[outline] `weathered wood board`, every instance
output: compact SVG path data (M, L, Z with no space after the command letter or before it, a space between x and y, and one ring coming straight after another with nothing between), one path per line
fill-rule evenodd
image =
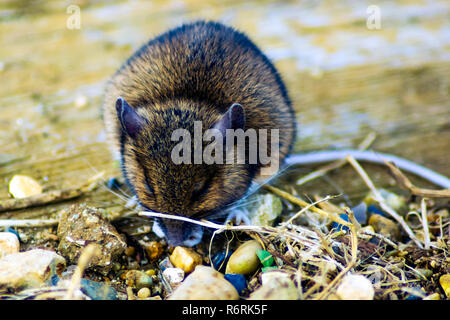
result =
M370 131L378 134L372 149L404 157L450 177L450 3L446 1L379 1L375 9L370 1L203 1L187 0L183 1L73 1L74 7L69 7L70 3L55 1L2 1L0 8L0 199L8 198L8 182L14 174L27 174L37 179L46 190L59 189L80 185L97 172L105 170L105 178L121 175L117 166L112 160L105 139L100 110L104 85L108 78L130 54L151 37L167 29L195 19L214 19L230 24L247 33L275 63L286 82L299 120L299 135L295 148L296 152L339 147L355 147ZM55 213L75 201L84 201L119 213L123 202L104 188L100 188L81 199L29 210L2 213L0 217L35 217ZM336 183L342 188L350 186L349 192L362 193L366 191L349 170L348 178ZM376 182L386 181L387 175L379 175L373 166L368 166ZM315 186L323 193L337 191L324 183ZM380 13L379 28L372 28L376 11ZM73 24L79 9L80 27ZM300 188L297 192L309 192Z

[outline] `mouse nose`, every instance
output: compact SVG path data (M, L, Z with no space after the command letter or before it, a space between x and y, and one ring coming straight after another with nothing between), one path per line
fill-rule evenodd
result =
M203 230L201 226L191 223L173 220L169 221L167 220L163 222L163 230L166 238L168 242L171 246L182 246L191 247L197 244L201 241L203 234Z

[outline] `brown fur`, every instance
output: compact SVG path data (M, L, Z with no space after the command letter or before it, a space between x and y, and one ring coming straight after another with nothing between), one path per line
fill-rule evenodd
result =
M264 129L280 129L280 162L290 150L295 133L295 119L286 90L277 72L265 56L242 34L228 27L212 22L197 22L169 31L146 44L121 67L108 83L104 105L104 119L109 141L116 156L121 156L124 175L143 206L155 211L194 217L205 215L218 210L242 197L246 192L252 180L259 171L259 166L239 165L208 165L204 164L176 165L171 161L170 153L176 142L170 140L172 131L183 127L193 132L193 120L202 120L204 130L213 126L234 102L241 104L245 111L245 128ZM119 96L124 98L147 123L136 139L132 139L123 132L115 108L115 102ZM175 227L178 222L167 222Z

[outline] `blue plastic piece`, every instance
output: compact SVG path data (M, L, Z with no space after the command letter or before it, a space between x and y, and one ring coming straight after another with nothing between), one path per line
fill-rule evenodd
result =
M244 275L238 274L225 274L224 278L227 280L235 287L239 294L241 294L243 290L247 288L246 280Z

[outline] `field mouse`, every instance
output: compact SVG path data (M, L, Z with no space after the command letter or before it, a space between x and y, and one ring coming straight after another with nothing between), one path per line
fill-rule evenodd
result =
M194 135L194 124L200 122L204 130L215 129L225 134L227 130L268 130L267 143L272 136L271 129L278 129L278 161L280 165L291 149L296 132L295 115L284 84L275 68L269 60L244 34L220 23L199 21L173 29L151 40L132 55L112 77L107 85L103 109L103 115L108 139L116 159L120 159L124 178L141 206L151 211L195 218L208 217L243 197L255 178L259 177L263 166L260 161L240 163L173 163L172 152L178 142L172 140L173 131L181 128ZM198 243L202 236L202 228L196 225L169 219L156 219L154 229L165 235L169 244L191 246ZM213 139L218 145L228 142L224 139ZM272 151L269 142L266 150Z
M261 177L261 171L264 166L258 157L256 163L188 163L174 163L172 153L178 142L173 140L173 132L181 128L194 135L195 123L201 123L203 131L213 128L223 133L228 129L278 130L278 166L286 161L288 165L314 163L339 159L350 153L357 159L373 162L382 163L383 157L369 151L348 150L343 152L329 151L304 155L293 155L287 158L296 135L295 115L285 86L278 72L269 60L248 37L232 28L219 23L199 21L173 29L149 41L130 57L111 78L107 85L103 109L103 114L108 140L115 158L120 160L124 178L141 206L150 211L188 217L194 219L211 217L247 194L251 185ZM197 225L176 220L156 218L154 224L154 231L161 236L165 236L170 245L194 246L202 239L202 228ZM390 159L400 168L428 178L433 174L414 164L395 157ZM437 183L445 187L450 186L449 179L436 174ZM227 138L214 140L217 145L226 144ZM265 142L268 152L272 150L267 136Z

